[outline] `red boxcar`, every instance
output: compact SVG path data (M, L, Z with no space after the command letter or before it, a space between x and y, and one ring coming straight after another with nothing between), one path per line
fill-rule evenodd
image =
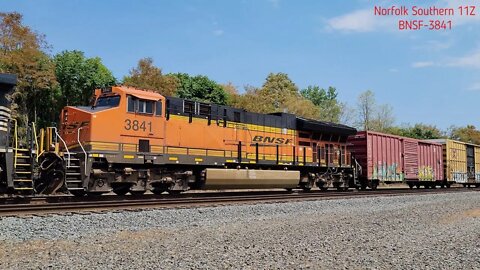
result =
M359 177L361 187L365 188L368 186L372 188L376 188L380 182L390 183L401 182L406 182L410 187L417 186L431 187L437 185L444 185L443 168L443 153L441 144L381 133L368 131L362 131L354 135L350 136L348 140L352 155L362 167Z

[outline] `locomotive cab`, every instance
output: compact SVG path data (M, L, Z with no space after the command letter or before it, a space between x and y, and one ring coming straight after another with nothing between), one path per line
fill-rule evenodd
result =
M146 152L150 152L149 145L153 143L160 144L164 136L162 120L164 115L163 111L164 105L164 97L157 93L138 90L131 88L122 86L95 90L93 101L91 106L68 106L63 109L61 115L60 135L65 141L67 148L77 149L82 146L87 151L101 150L102 151L122 151L124 146L141 144L143 146L137 151Z

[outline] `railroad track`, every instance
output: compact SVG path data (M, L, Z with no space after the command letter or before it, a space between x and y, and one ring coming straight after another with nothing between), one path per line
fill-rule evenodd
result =
M86 197L82 198L70 196L54 196L22 198L0 198L0 216L28 216L58 214L103 212L108 211L135 211L149 209L158 209L204 207L238 204L269 203L287 202L311 200L329 200L345 198L413 195L462 192L473 191L480 191L480 189L450 188L452 189L381 189L374 191L347 191L341 192L335 191L319 192L321 191L305 192L283 192L279 191L259 192L230 192L208 193L196 193L184 194L173 197L169 196L148 195L140 196L116 196Z

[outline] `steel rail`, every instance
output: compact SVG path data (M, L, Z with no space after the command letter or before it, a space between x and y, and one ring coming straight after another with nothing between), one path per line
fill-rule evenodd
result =
M372 197L412 195L440 194L473 191L480 191L479 189L406 189L401 190L389 189L376 190L377 191L325 192L302 192L296 193L254 194L246 195L242 193L238 195L224 194L220 195L217 193L205 193L198 197L198 193L172 197L155 195L149 198L129 196L107 196L79 201L71 201L59 199L55 202L51 202L37 198L27 203L20 201L17 203L0 204L0 216L16 216L54 214L69 213L113 211L124 210L136 210L160 208L191 208L198 207L240 204L264 203L268 202L273 203L312 200L329 200L347 198ZM67 199L70 196L62 196Z

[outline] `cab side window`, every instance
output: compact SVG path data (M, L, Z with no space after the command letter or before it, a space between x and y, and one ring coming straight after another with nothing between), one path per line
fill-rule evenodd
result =
M155 110L155 115L157 116L161 116L162 114L162 103L161 101L157 101L155 107L156 107Z
M127 99L127 111L130 112L135 112L136 110L136 101L137 101L134 97L130 96L128 96Z
M127 111L129 112L147 114L153 114L154 112L154 101L146 100L139 99L132 96L128 96L127 99Z

